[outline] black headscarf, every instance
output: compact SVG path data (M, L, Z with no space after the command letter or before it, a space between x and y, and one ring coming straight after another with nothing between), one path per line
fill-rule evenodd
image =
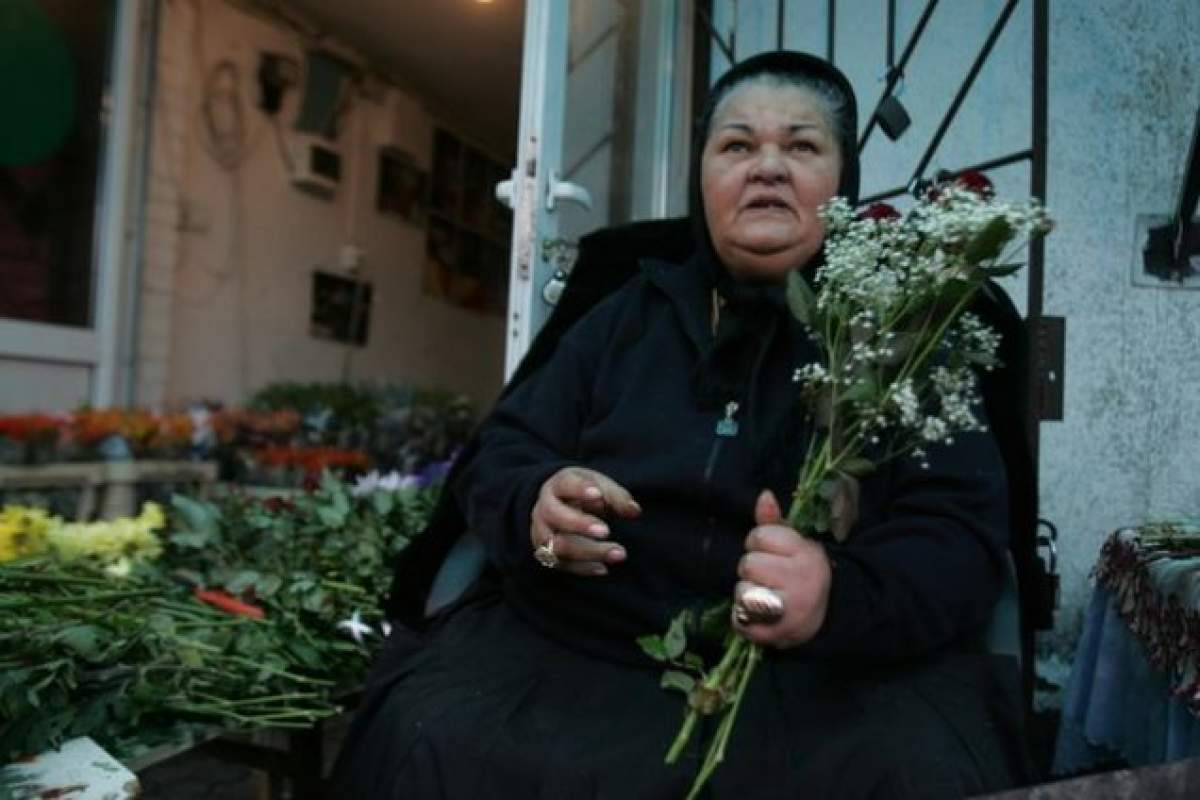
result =
M720 411L728 402L739 402L759 459L763 479L787 469L783 462L791 461L769 444L789 438L788 429L799 427L794 413L783 419L762 419L763 406L755 395L762 365L779 332L795 329L787 323L785 288L781 285L737 281L716 254L706 220L701 185L701 160L717 107L737 86L764 75L777 76L785 83L822 83L842 98L833 121L842 162L837 193L855 204L859 189L859 162L857 148L857 113L853 89L844 75L825 60L801 52L777 51L756 55L735 65L713 85L694 131L689 193L689 210L696 246L695 258L709 277L721 304L718 324L712 344L703 357L693 381L700 406ZM823 255L818 253L809 263L795 266L809 272ZM794 355L802 346L797 343L792 349Z

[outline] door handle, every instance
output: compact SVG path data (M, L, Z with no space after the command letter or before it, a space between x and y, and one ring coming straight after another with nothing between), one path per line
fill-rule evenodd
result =
M554 211L559 200L575 202L588 210L592 210L593 202L590 193L583 186L567 181L559 180L557 171L551 170L549 177L546 206L547 211Z
M494 190L495 198L505 206L511 210L513 207L513 179L510 178L497 183Z

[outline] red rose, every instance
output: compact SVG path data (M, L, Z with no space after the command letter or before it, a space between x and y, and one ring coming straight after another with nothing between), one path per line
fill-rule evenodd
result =
M878 221L893 220L901 218L900 212L888 203L878 202L870 205L859 212L858 217L861 220L874 220Z
M294 510L294 506L289 499L278 496L271 496L263 500L262 504L269 512L278 513L286 511L289 512Z
M955 182L958 186L975 193L984 198L991 198L995 193L993 182L986 175L974 170L969 170L960 174L956 177Z

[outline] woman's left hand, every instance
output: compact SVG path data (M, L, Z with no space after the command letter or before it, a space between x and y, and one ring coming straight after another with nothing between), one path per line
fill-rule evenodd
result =
M825 618L832 580L832 568L824 547L784 524L779 503L770 491L763 491L757 500L755 510L755 526L745 541L746 553L738 564L739 582L735 588L734 602L740 604L744 592L755 586L770 588L783 600L783 616L773 621L743 623L734 618L734 627L743 637L757 644L781 648L793 647L808 641L820 630Z

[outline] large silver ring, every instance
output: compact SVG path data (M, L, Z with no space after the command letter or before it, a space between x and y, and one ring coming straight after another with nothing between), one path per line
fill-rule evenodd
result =
M535 548L534 553L535 559L544 567L552 569L558 566L559 560L554 551L555 536L552 532L544 543Z
M762 624L769 624L777 622L784 616L785 610L783 599L778 592L767 587L755 585L745 590L738 601L734 605L732 613L735 621L741 625Z

